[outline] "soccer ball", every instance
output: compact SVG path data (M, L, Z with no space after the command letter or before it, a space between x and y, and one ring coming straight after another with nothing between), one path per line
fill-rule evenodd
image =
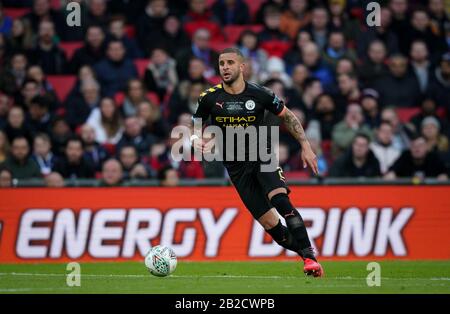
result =
M160 277L164 277L169 275L175 271L177 264L177 258L175 252L171 248L164 246L159 245L150 249L150 250L145 257L145 264L151 274Z

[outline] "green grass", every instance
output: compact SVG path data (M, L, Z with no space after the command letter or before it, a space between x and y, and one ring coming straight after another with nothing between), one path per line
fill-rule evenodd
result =
M250 293L254 294L265 293L450 293L450 261L435 262L387 261L381 263L381 287L367 287L366 278L369 272L366 268L367 262L323 262L327 277L315 279L303 276L299 263L290 262L180 262L172 277L158 278L150 275L142 263L135 262L119 263L91 263L81 264L81 287L67 287L66 282L66 264L0 265L0 293L164 293L197 293Z

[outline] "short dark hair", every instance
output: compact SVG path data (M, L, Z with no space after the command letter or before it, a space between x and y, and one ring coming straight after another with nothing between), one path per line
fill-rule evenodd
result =
M29 140L26 136L22 135L17 135L19 136L15 136L11 141L12 146L13 145L15 141L20 140L25 140L29 147L30 145Z
M167 173L169 171L175 169L170 165L166 165L158 171L157 176L158 180L161 181L166 179Z
M357 138L361 138L365 139L369 144L371 141L371 140L370 136L365 133L361 132L358 132L354 137L352 141L353 144Z
M223 49L220 54L221 55L227 53L234 53L240 57L240 58L244 59L244 55L242 53L238 48L233 47L229 47L224 49Z
M76 136L78 135L74 135L70 137L69 137L66 142L65 145L66 149L67 147L68 146L70 142L79 142L82 148L84 149L84 144L81 138L82 137Z

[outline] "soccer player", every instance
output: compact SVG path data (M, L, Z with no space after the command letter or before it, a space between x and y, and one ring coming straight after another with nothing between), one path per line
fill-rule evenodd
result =
M219 66L222 83L208 89L200 95L197 110L193 116L194 123L204 123L210 118L211 124L219 127L222 131L224 140L226 136L226 129L240 127L246 128L250 126L256 127L266 125L267 121L264 117L266 110L280 117L286 127L295 139L301 144L302 150L301 156L305 169L308 165L318 175L317 159L311 148L301 124L296 117L272 91L258 85L245 81L243 77L244 66L244 57L238 49L232 48L227 48L219 55ZM254 217L280 246L297 253L304 260L304 273L318 278L323 275L323 269L315 258L303 219L291 202L288 195L290 191L285 182L285 178L280 167L273 171L262 171L261 165L263 161L258 157L257 161L238 161L223 159L224 165L244 204ZM190 137L195 150L205 153L211 151L211 142L194 134ZM285 219L287 227L281 223L277 212ZM227 154L226 150L233 149L224 145L223 153ZM249 149L246 141L244 149Z

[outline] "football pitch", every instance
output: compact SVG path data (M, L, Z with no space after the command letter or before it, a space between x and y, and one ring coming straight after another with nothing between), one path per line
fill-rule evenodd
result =
M140 293L169 294L173 293L192 294L247 293L251 294L276 293L430 293L450 293L450 261L384 261L379 263L381 267L381 286L368 287L366 279L369 273L366 262L322 262L326 274L325 278L311 278L304 275L301 270L301 263L297 262L186 262L180 261L173 276L162 278L155 277L149 274L143 263L135 262L100 263L81 263L81 287L69 287L66 282L67 275L66 264L42 264L0 265L0 293Z

